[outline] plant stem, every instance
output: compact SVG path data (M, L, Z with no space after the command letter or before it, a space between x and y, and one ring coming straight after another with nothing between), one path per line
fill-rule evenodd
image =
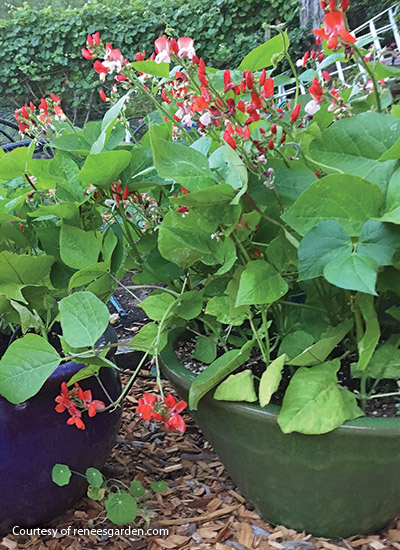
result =
M384 397L399 396L400 398L400 391L396 392L393 392L380 394L376 394L368 397L367 399L384 398Z
M264 363L267 365L269 364L269 360L268 360L266 351L259 336L258 332L255 327L253 321L251 313L249 308L248 314L249 322L254 336L256 340L263 358Z
M374 91L376 99L377 106L378 112L382 112L381 98L380 95L378 84L375 77L374 73L368 65L358 48L354 45L353 44L353 48L356 53L357 53L358 59L361 64L370 78L373 84Z
M268 330L267 315L268 306L264 305L261 308L261 315L264 333L265 342L266 350L266 357L268 362L266 364L268 365L270 361L270 346Z

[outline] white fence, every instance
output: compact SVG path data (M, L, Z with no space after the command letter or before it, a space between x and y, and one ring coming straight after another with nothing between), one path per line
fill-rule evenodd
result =
M396 17L400 12L400 2L395 2L394 4L352 31L352 33L362 44L367 43L373 44L377 52L383 52L383 57L387 63L391 63L391 55L385 57L384 49L382 42L395 45L394 54L400 55L400 34L398 25L396 21ZM336 71L330 71L331 76L336 76L346 85L346 80L345 76L346 72L355 66L336 61ZM289 95L294 93L295 88L291 88L286 90L284 86L279 86L277 97L284 99ZM301 94L306 93L305 87L300 86ZM360 72L364 72L363 68L359 66ZM317 64L317 70L319 69L321 64Z

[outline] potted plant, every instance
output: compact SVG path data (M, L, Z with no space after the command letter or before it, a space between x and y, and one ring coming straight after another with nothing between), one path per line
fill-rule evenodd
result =
M97 154L98 143L119 146L125 134L124 126L116 122L120 107L112 108L103 121L87 124L84 131L86 139L92 142L92 153L83 149L89 145L63 113L58 96L52 94L35 107L32 103L17 110L16 116L21 132L33 137L31 145L4 154L0 148L1 203L0 208L0 328L1 332L0 373L0 415L3 425L0 488L4 494L13 494L13 499L0 505L0 532L6 534L14 526L35 526L60 514L78 499L87 489L84 477L75 476L69 485L70 470L86 473L90 483L87 495L101 500L105 494L96 483L103 478L96 469L103 465L115 441L121 418L121 404L136 376L122 390L118 369L111 359L118 345L115 332L109 325L107 302L132 262L135 244L131 232L134 224L128 211L123 208L125 196L120 183L110 184L116 169L127 168L132 153L122 149L111 153ZM184 430L185 425L179 414L182 405L177 406L172 396L168 396L158 404L160 417L170 428ZM104 504L112 506L111 518L135 519L136 501L127 508L127 494L119 500L119 493L111 492ZM44 142L51 158L32 158L36 140ZM145 363L148 354L143 354L136 371ZM79 149L73 153L74 145L78 139ZM146 417L146 403L140 411ZM41 505L35 505L40 494ZM149 397L153 406L156 398Z
M400 69L386 64L369 40L356 41L345 21L349 1L321 3L325 14L323 27L314 30L318 46L295 64L289 54L287 33L278 25L276 36L247 55L235 70L217 71L207 67L190 38L157 38L154 53L145 61L145 54L136 54L136 61L128 62L118 50L89 34L83 55L93 61L102 83L112 74L114 84L110 92L100 91L102 99L120 105L138 87L150 96L154 92L158 114L149 119L149 131L133 149L130 176L121 180L130 192L145 192L146 205L152 204L156 216L135 239L135 285L159 286L141 305L151 321L133 338L132 347L154 355L158 373L160 352L163 372L175 385L239 487L267 520L325 536L343 536L378 529L395 517L400 509L396 471L400 460L397 381L400 377L398 258L399 107L390 87ZM346 85L329 72L337 60L349 62ZM276 66L283 59L292 73L277 74ZM278 94L281 85L294 86L293 95Z
M151 321L132 339L131 347L153 358L160 381L161 368L188 402L193 414L243 493L267 520L330 537L369 532L385 525L399 513L397 475L400 458L397 380L399 376L398 250L399 108L390 90L399 68L382 64L381 54L365 41L357 42L346 26L347 0L322 2L325 15L323 27L314 31L321 49L314 49L295 64L290 56L288 34L278 25L275 37L248 54L237 69L220 71L209 68L196 51L192 38L157 38L153 54L138 53L132 63L110 44L104 45L98 33L89 36L82 55L92 61L104 88L111 74L111 90L100 90L100 97L112 106L102 121L79 130L66 122L50 144L56 153L51 166L65 158L76 163L76 179L101 211L105 206L115 235L119 232L130 248L123 266L135 269L134 286L154 289L141 305ZM124 111L137 90L154 100L157 111L148 118L149 129L140 142L125 142L130 129ZM145 395L137 410L144 419L164 420L171 427L183 431L182 406L165 398ZM337 59L350 62L346 86L328 72ZM41 113L26 105L24 119L42 131ZM41 167L28 166L40 186L45 186L47 174ZM294 86L293 95L279 97L279 85ZM277 63L284 60L291 73L278 74ZM90 272L90 285L98 281Z

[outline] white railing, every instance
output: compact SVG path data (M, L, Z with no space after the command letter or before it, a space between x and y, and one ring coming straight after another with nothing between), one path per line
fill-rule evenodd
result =
M384 49L381 43L383 41L395 44L396 48L392 50L394 54L400 55L400 34L398 25L396 21L396 16L400 11L400 2L395 2L394 4L358 27L352 31L358 42L362 40L362 43L370 41L374 46L377 52L382 52ZM337 76L346 86L346 72L354 68L354 65L346 64L336 61L336 71L330 71L330 76ZM283 99L295 92L295 87L286 90L284 86L279 86L277 97ZM306 93L304 86L300 86L300 90L302 94ZM359 65L360 73L364 72L363 68ZM317 71L321 65L317 63ZM392 62L389 57L388 62Z

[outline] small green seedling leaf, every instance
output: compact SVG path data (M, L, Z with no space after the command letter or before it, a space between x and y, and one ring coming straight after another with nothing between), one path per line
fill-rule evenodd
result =
M154 492L158 493L159 492L163 492L168 489L168 483L164 481L161 481L157 482L151 482L151 488Z
M53 467L52 472L52 479L54 483L61 487L69 484L72 473L70 469L67 465L61 464L57 464Z
M136 480L132 482L131 483L129 487L129 491L133 497L138 498L142 497L145 493L145 490L143 486L140 481Z
M103 475L102 474L98 469L90 467L86 471L85 475L88 482L91 486L95 488L99 488L103 485L104 479Z
M109 520L118 525L122 525L130 523L136 518L137 512L137 502L131 495L125 492L117 492L109 495L105 502L105 507L107 512L107 516Z

